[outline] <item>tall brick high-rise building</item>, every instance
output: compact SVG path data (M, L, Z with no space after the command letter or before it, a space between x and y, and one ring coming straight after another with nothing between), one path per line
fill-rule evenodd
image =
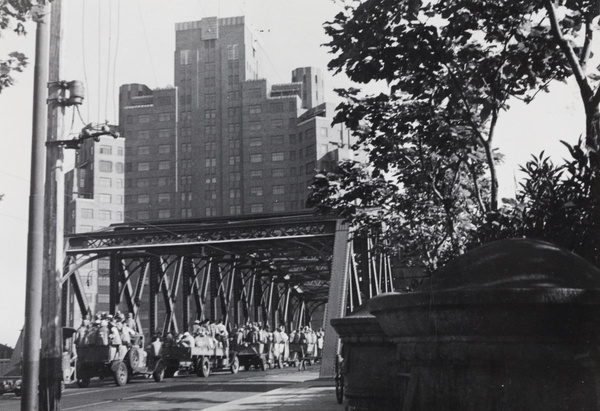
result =
M270 85L262 76L262 65L266 58L256 36L245 23L244 17L211 18L176 24L175 87L152 90L142 84L127 84L120 87L120 130L126 141L126 156L125 221L221 216L257 213L274 213L304 209L310 183L317 170L331 168L340 158L349 156L347 137L339 126L331 127L332 106L324 102L324 85L321 71L310 66L293 70L290 83Z

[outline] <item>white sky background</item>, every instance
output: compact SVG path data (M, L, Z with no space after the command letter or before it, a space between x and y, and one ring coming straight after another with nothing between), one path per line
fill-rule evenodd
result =
M337 102L333 89L350 85L344 76L333 77L325 70L330 57L322 44L329 41L322 28L323 22L332 19L339 7L330 0L120 0L62 0L67 11L65 33L67 44L64 65L65 80L81 80L86 82L86 99L80 109L85 122L117 122L118 86L127 83L142 83L152 88L172 85L176 22L192 21L211 16L223 17L245 15L246 21L262 31L261 42L269 59L263 67L270 84L291 82L291 72L294 68L306 66L320 67L325 75L326 101ZM18 74L17 83L0 94L0 193L6 194L0 205L0 342L14 347L24 319L30 162L31 148L33 77L33 63L35 43L35 25L29 25L29 35L21 39L9 33L0 42L0 56L16 50L26 53L31 59L25 73ZM508 113L502 115L499 122L496 143L507 157L506 164L500 168L501 195L506 196L513 194L517 164L522 164L529 159L531 153L539 154L541 150L557 154L556 163L567 154L558 140L576 141L584 128L582 109L575 88L557 84L549 95L542 95L529 106L516 102ZM72 168L72 153L67 152L66 171ZM84 124L76 117L73 132L77 132Z

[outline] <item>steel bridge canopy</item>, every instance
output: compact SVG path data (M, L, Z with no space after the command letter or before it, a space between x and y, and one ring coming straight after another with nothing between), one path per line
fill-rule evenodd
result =
M328 369L322 376L331 375L333 367L333 358L339 347L335 334L329 323L329 319L340 317L367 298L380 292L391 291L391 275L385 262L379 265L368 255L358 259L353 251L347 224L334 217L317 216L307 212L270 215L259 215L191 220L176 220L115 224L104 230L66 236L63 296L63 321L69 318L68 294L72 294L77 301L81 316L91 314L79 271L94 260L108 259L110 266L109 312L120 310L134 313L139 326L148 335L170 331L183 332L197 319L224 319L231 326L255 321L272 326L285 325L288 332L292 329L316 321L326 329L323 365Z

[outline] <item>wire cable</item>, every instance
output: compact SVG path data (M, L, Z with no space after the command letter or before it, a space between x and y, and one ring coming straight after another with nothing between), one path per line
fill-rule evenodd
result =
M85 23L85 8L86 10L85 1L81 5L82 10L81 25L81 34L82 56L82 61L84 77L85 85L86 90L89 90L89 84L87 75L85 53L85 29L84 31ZM91 105L87 104L88 118L90 117L90 106Z
M158 84L154 66L150 49L147 35L145 25L144 18L140 4L138 0L135 2L137 3L138 11L140 15L143 32L147 50L154 79L155 85L154 83L155 88L158 87Z
M106 81L105 99L104 112L104 119L107 120L108 116L108 105L110 85L110 76L111 54L112 32L112 0L108 0L108 33L107 56Z
M102 10L102 3L100 0L98 3L98 48L97 46L98 54L98 66L100 65L101 59L101 40L102 14L101 16ZM101 70L98 70L98 74L97 105L97 114L96 121L100 123L100 118L101 96L100 92L101 88Z
M120 17L121 11L120 6L121 2L117 2L117 25L116 40L114 57L113 70L113 83L112 90L114 117L115 124L118 124L119 119L118 121L117 103L115 95L116 83L116 72L118 53L119 49L120 29Z

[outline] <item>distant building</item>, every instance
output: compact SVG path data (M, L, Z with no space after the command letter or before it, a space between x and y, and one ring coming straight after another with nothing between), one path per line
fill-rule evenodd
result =
M81 148L76 152L75 165L74 169L65 174L65 233L77 233L95 231L107 227L113 223L119 223L124 221L124 169L125 165L124 148L124 139L102 136L99 142L89 139L84 141ZM109 310L109 259L99 259L88 264L78 271L92 312ZM78 323L80 318L69 318L66 324ZM67 310L71 313L78 312L78 310ZM75 301L69 301L71 307Z
M334 168L339 159L350 156L346 135L339 125L331 127L333 107L324 102L324 82L320 69L308 67L293 70L290 83L270 85L261 75L261 68L266 58L257 38L245 23L244 17L219 18L211 17L197 21L176 24L175 87L152 90L141 84L127 84L120 87L120 131L125 138L126 164L125 215L135 221L223 216L258 213L273 213L305 209L310 185L316 170Z

